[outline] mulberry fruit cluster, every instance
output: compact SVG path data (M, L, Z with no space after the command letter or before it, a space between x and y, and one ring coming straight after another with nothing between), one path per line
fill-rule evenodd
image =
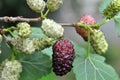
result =
M111 19L112 18L120 12L120 0L112 0L111 2L104 11L104 17L107 19Z
M6 60L2 62L1 69L1 77L0 75L1 80L19 80L20 74L22 71L22 66L20 62L16 60L10 61Z
M41 27L47 36L53 38L59 38L63 36L64 32L64 28L60 25L54 21L50 19L46 19L42 21L42 26Z
M41 11L43 11L45 9L46 3L45 4L44 0L26 0L27 2L27 3L32 10L36 12L41 13Z
M46 38L48 37L44 38L34 38L31 40L28 38L22 38L18 36L17 36L13 37L13 38L11 42L12 44L15 48L17 50L20 52L22 52L26 54L33 54L34 52L39 50L39 51L49 47L51 46L54 40L51 38Z
M31 28L29 24L25 22L21 22L17 24L18 31L18 35L23 38L28 38L31 33Z
M17 24L18 31L18 35L16 35L11 39L11 43L15 48L17 50L20 52L27 54L31 54L34 53L34 52L39 50L39 51L51 46L54 40L51 38L46 37L44 38L36 38L30 39L29 37L31 33L31 29L29 24L25 22L21 22ZM53 29L53 25L55 24L55 26L59 28L57 28L58 30L58 32L57 32L55 27L55 30L57 34L53 35L53 36L57 37L55 36L57 35L58 38L58 34L60 38L61 35L59 31L60 30L61 32L61 27L63 31L63 28L61 26L54 22L50 23L50 25L48 21L48 26L47 26L47 22L45 26L45 22L44 24L44 27L47 27L51 27L51 24L52 26ZM45 31L49 36L50 31L49 30L48 28L48 33L45 28L44 29ZM54 24L52 25L52 23L54 23ZM53 33L52 32L51 37L52 35Z
M53 48L53 53L52 57L54 58L52 58L53 64L52 63L53 68L53 72L54 71L56 75L62 76L66 74L70 71L73 66L72 65L74 58L75 55L74 48L71 42L67 40L60 40L56 41L55 45L54 43L52 50Z
M108 48L108 44L102 31L98 30L92 30L91 41L91 45L96 52L100 54L102 54L106 52Z
M96 20L90 15L86 15L88 14L84 15L80 18L79 22L80 22L87 25L92 25L96 24ZM80 35L82 36L85 41L88 41L88 33L86 29L78 26L76 26L76 32Z
M50 12L51 11L55 11L60 8L60 7L63 3L63 1L61 0L47 0L47 2L46 2L43 0L26 0L29 7L34 11L38 13L42 13L40 12L44 11L45 7L46 7L46 5Z

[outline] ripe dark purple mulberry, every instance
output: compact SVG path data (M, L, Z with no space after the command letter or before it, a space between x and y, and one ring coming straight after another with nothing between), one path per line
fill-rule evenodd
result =
M53 56L52 54L53 59L52 57L53 65L52 63L53 69L53 73L54 71L56 75L62 76L66 74L70 71L73 66L72 65L74 58L75 54L74 49L72 43L68 40L58 40L60 41L56 41L56 42L53 46Z

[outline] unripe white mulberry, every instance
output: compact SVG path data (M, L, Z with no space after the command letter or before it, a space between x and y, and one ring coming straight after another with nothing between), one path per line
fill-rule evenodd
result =
M108 44L102 31L94 29L95 30L92 30L91 40L91 44L93 48L97 53L102 54L106 52L108 48Z
M18 35L23 38L28 38L31 33L31 29L30 25L26 22L21 22L17 24L18 30L18 32L19 30Z
M16 60L10 61L6 60L2 62L1 69L1 74L0 78L1 76L1 80L19 80L20 74L22 71L22 66L20 62Z
M27 2L27 3L32 10L36 12L41 13L41 11L43 11L45 9L46 3L45 4L44 0L26 0Z
M46 19L42 21L42 26L41 27L45 33L48 37L57 38L58 38L62 37L64 33L64 29L61 25L57 23L52 20L48 19Z
M58 9L59 7L60 9L60 7L63 3L63 1L61 0L47 0L47 7L50 11L54 11Z
M32 54L35 50L33 43L33 41L29 39L25 39L27 40L23 40L23 50L21 50L27 54Z
M18 36L15 36L12 40L11 42L12 44L17 50L26 54L32 54L35 50L35 48L34 48L32 40L31 40L28 38L22 38Z

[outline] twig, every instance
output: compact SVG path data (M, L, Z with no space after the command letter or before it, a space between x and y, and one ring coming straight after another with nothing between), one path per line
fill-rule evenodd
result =
M9 22L17 22L15 21L24 22L37 22L42 21L42 18L41 17L33 18L24 18L21 16L14 17L4 16L5 17L0 17L0 21ZM70 26L71 28L71 26L74 27L75 25L75 23L59 23L60 25L68 27Z
M74 23L59 23L60 25L68 27L75 27L76 24Z
M12 17L4 16L6 17L0 17L0 21L9 22L14 22L18 21L27 22L37 22L42 20L42 18L41 17L35 18L23 18L22 16Z
M0 21L9 22L15 22L17 21L21 22L19 21L26 22L37 22L42 21L42 18L41 17L33 18L24 18L21 16L14 17L4 16L5 17L0 17ZM75 26L75 23L59 23L60 25L65 26Z
M0 17L0 21L9 22L14 22L18 21L21 22L19 21L24 22L38 22L43 20L43 18L42 17L32 18L24 18L21 16L13 17L3 16L5 17ZM86 25L80 22L76 23L58 23L61 25L67 27L73 27L77 26L81 27L86 28ZM103 20L102 22L91 26L93 28L98 28L110 20ZM46 14L47 14L47 13L46 12Z

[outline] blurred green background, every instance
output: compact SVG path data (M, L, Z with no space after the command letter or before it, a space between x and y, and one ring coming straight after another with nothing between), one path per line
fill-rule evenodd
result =
M99 13L98 9L99 3L100 5L101 0L68 0L64 0L64 3L60 9L55 12L49 13L48 18L52 18L53 19L57 22L63 23L62 22L68 23L75 22L81 17L81 16L85 14L89 14L93 16L97 21L98 22L100 22L103 18L102 19L102 14ZM120 74L120 43L120 39L117 35L114 25L114 23L115 22L111 21L110 22L106 24L102 27L101 26L101 30L105 33L107 41L108 41L109 45L109 49L105 55L104 55L106 58L106 62L114 67L119 74ZM26 0L0 0L0 17L5 16L15 16L32 17L38 17L39 15L40 14L36 13L29 8L26 3ZM72 40L80 44L81 46L86 47L86 44L80 36L76 33L74 28L70 27L66 27L68 28L65 28L65 38L68 39ZM75 80L74 77L73 73L72 72L63 77L57 77L57 79L55 80ZM6 27L16 24L14 23L6 23L1 21L0 24L0 26L4 26ZM35 22L30 24L33 26L40 26L40 22Z

